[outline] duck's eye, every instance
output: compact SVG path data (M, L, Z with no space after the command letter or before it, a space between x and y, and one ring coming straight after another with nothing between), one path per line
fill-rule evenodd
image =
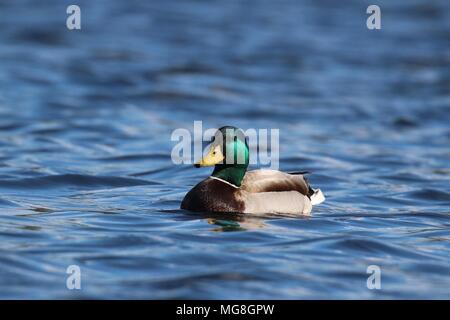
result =
M212 151L214 152L211 154L215 155L216 153L216 151Z

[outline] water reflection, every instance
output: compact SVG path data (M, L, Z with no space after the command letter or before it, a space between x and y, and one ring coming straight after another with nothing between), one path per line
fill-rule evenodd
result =
M206 220L208 224L215 225L219 227L211 230L213 231L220 232L243 231L256 229L260 229L265 227L264 220L260 218L251 217L243 215L235 215L231 216L227 216L219 217L220 216L213 217L209 216Z

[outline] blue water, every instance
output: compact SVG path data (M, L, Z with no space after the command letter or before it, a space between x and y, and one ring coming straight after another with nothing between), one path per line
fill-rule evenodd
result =
M74 1L0 1L0 298L152 298L218 298L349 299L450 298L450 3L446 1L376 1L382 11L382 30L366 29L366 1L78 1L82 15L82 30L70 31L65 27L66 7ZM189 213L178 209L184 194L196 183L207 176L210 170L172 164L170 154L174 144L169 137L175 128L192 129L194 120L202 120L204 128L232 125L244 128L280 128L281 170L309 170L311 184L322 189L328 201L314 208L312 217L233 216ZM66 289L66 267L77 264L81 270L81 290ZM381 290L369 290L366 285L368 265L381 267Z

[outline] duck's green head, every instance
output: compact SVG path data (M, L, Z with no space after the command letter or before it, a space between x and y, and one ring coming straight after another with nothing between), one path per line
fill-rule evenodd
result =
M216 131L208 152L199 162L195 164L196 167L215 166L212 176L226 180L239 188L241 184L249 163L249 148L243 131L242 130L232 126L224 126Z

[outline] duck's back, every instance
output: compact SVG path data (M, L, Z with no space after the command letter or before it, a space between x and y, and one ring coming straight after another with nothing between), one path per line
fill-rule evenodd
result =
M303 175L291 174L275 170L260 169L258 170L248 171L243 180L241 188L246 191L253 193L270 192L297 191L304 195L310 195L310 187Z

